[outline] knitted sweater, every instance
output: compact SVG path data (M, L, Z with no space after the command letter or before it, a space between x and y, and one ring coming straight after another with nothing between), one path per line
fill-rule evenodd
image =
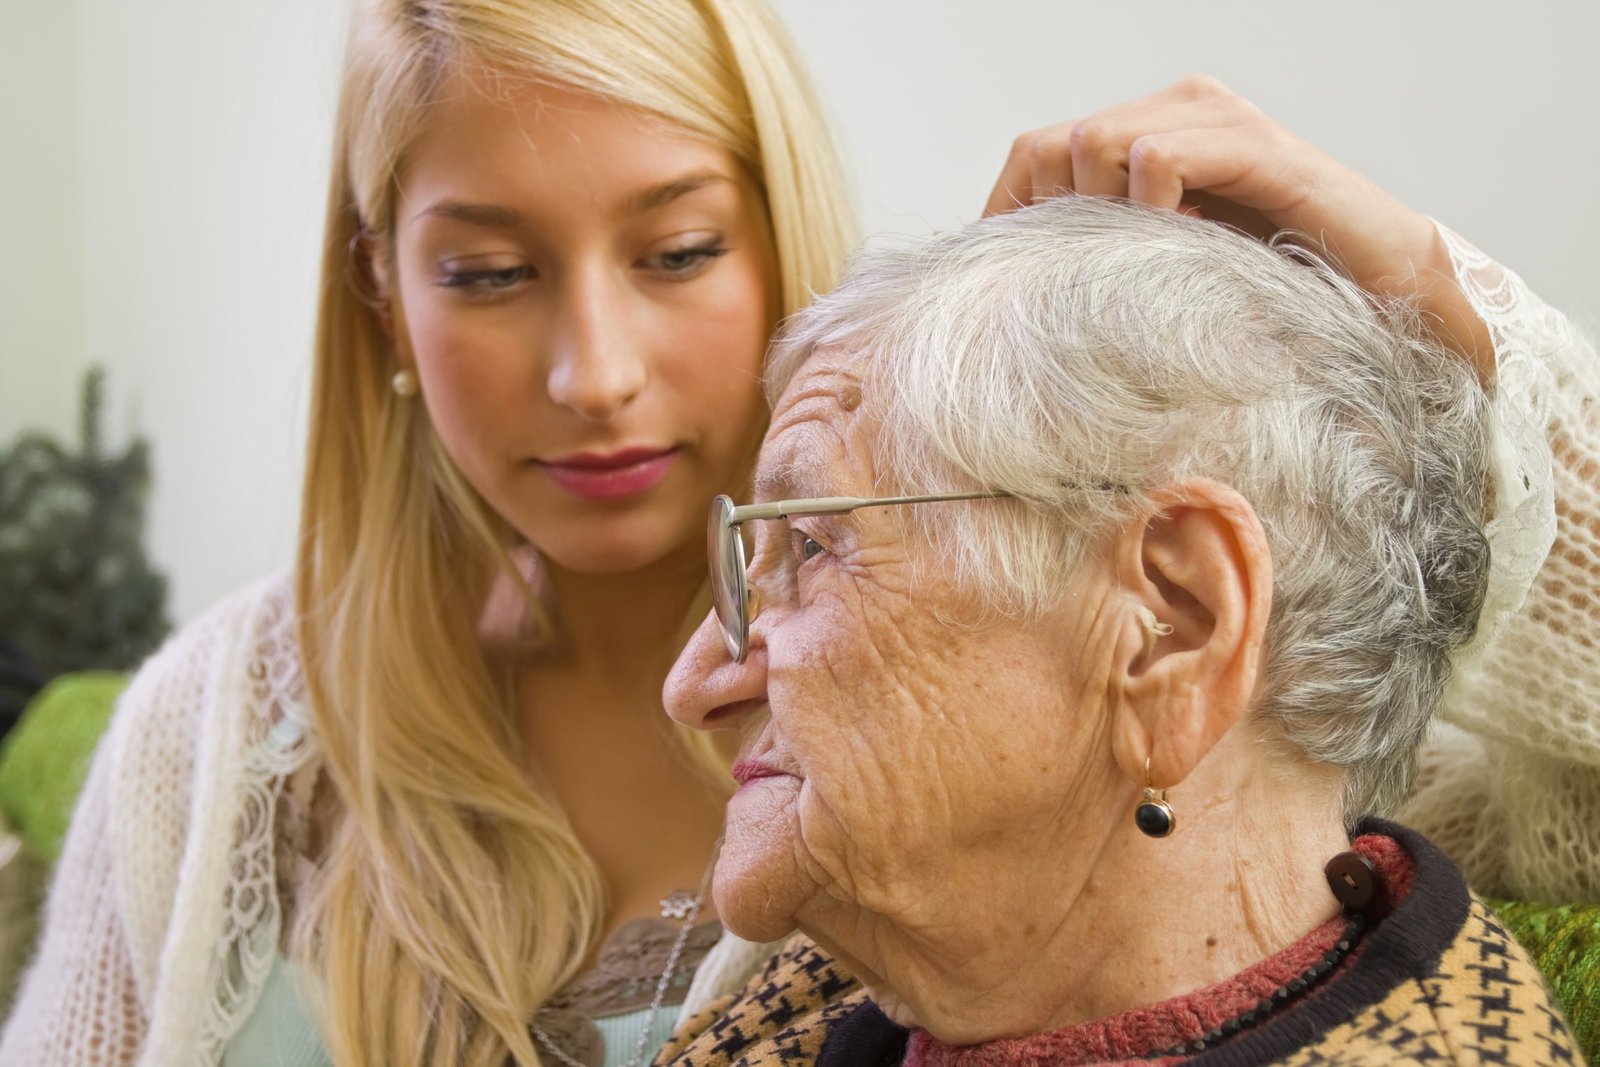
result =
M958 1047L944 1045L923 1031L907 1031L889 1021L814 943L798 937L740 993L708 1006L657 1057L659 1067L761 1067L810 1062L822 1067L1127 1067L1143 1063L1229 1066L1321 1064L1575 1064L1581 1062L1564 1021L1533 965L1481 901L1471 896L1457 868L1422 837L1391 825L1373 822L1355 845L1382 869L1397 907L1358 941L1352 957L1323 982L1230 1037L1209 1039L1192 1053L1162 1052L1215 1031L1297 976L1342 934L1338 919L1273 957L1208 990L1044 1034Z
M1518 278L1445 230L1462 284L1494 337L1498 367L1498 510L1489 532L1496 566L1478 638L1456 664L1456 673L1442 703L1436 732L1424 749L1417 793L1397 817L1427 834L1460 865L1474 889L1488 896L1561 902L1600 902L1600 399L1600 367L1595 350L1562 316L1537 300Z
M244 590L187 627L146 664L124 695L91 769L54 879L38 953L0 1040L0 1065L211 1065L250 1012L269 973L283 928L277 856L303 830L284 796L309 778L317 756L307 717L289 583L281 576ZM1464 860L1469 877L1492 893L1600 898L1600 715L1600 659L1588 626L1595 608L1580 597L1600 576L1600 429L1593 353L1566 320L1537 300L1521 282L1448 233L1461 279L1497 341L1500 431L1491 605L1472 663L1450 695L1447 715L1476 732L1441 742L1409 818ZM688 1004L741 984L758 950L730 938L702 966ZM1555 827L1555 835L1521 832L1533 825Z

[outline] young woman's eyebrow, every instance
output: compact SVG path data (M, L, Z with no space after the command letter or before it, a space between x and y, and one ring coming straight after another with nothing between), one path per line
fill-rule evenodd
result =
M681 197L713 183L722 182L734 183L734 179L728 175L714 170L703 170L693 172L677 178L641 189L626 198L622 206L622 214L630 216L641 215L657 209Z
M628 196L622 203L621 214L629 216L644 214L715 182L735 182L732 177L716 171L704 170L648 186ZM445 219L493 229L511 229L523 226L526 220L518 211L496 204L443 200L429 206L414 216L413 221L428 217Z
M442 218L488 228L503 229L515 228L523 225L524 219L518 212L500 205L443 200L430 206L414 216L413 222L426 217Z

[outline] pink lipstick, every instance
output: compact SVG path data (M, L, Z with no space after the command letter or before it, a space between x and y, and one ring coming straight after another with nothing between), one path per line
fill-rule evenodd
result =
M643 493L661 482L678 454L678 448L660 449L635 448L608 454L582 453L536 462L559 487L578 497L599 500L618 499Z

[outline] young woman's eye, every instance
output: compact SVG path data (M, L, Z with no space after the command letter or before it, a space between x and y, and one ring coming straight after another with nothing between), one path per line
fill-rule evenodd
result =
M714 260L724 255L730 250L716 241L705 244L657 253L645 258L643 263L648 269L673 280L681 280L699 275Z
M508 290L525 281L532 273L530 268L524 265L516 265L489 269L465 270L445 270L440 284L446 288L459 289L475 295L491 295Z

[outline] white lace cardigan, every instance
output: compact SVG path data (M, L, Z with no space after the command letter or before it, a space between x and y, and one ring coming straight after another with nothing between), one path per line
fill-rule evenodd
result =
M244 590L187 627L142 668L126 692L95 759L56 873L40 948L0 1042L0 1065L213 1065L254 1004L279 945L282 915L275 867L284 789L309 777L314 764L287 580L281 576ZM1481 637L1463 658L1443 716L1453 726L1429 747L1420 791L1407 817L1457 857L1483 891L1564 899L1600 899L1600 602L1600 429L1595 354L1565 319L1538 301L1517 279L1447 232L1461 280L1493 333L1499 362L1497 515L1491 529L1496 571ZM702 970L690 995L696 1000L738 982L762 951L729 938Z

